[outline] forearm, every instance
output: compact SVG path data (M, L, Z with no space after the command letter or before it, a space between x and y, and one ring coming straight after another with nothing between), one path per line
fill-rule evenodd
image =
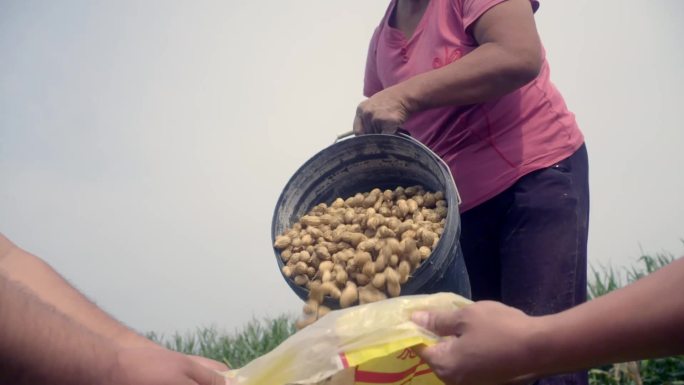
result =
M116 358L116 346L83 328L75 322L48 305L42 302L26 288L19 284L10 280L0 273L0 384L9 384L16 385L45 383L58 384L99 384L108 375L109 369Z
M681 295L684 275L684 259L680 259L650 276L644 278L631 285L559 314L540 318L544 330L548 330L538 345L542 353L538 356L545 363L544 374L570 371L602 364L681 354L684 354L684 296Z
M20 283L26 287L42 301L58 309L72 319L95 333L126 346L154 346L153 342L139 335L116 320L100 309L74 288L53 269L37 257L15 246L6 238L0 234L0 273L4 273L9 279Z
M531 81L538 75L540 61L529 60L530 55L521 55L496 43L487 43L480 46L464 57L444 67L418 75L393 87L401 94L406 101L408 109L412 112L436 107L466 105L484 102L503 96L517 89Z

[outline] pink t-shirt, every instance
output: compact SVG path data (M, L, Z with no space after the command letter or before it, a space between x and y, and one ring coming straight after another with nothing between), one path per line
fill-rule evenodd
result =
M521 177L533 171L550 166L571 155L581 146L584 140L573 115L568 109L561 95L549 79L550 71L544 54L543 66L537 78L521 88L503 97L480 104L444 107L417 112L405 123L404 128L443 158L450 167L462 199L461 212L465 211L493 197L512 185ZM413 36L407 41L402 32L390 26L388 20L397 0L392 1L385 16L372 37L366 66L364 94L369 97L379 91L419 74L450 64L477 48L477 43L467 29L488 9L506 0L431 0ZM531 1L534 10L538 7L538 1Z

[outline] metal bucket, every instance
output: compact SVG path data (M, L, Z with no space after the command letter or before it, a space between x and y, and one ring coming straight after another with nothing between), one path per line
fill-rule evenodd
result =
M421 294L431 292L430 288L441 279L456 257L463 263L459 242L460 231L459 198L453 178L447 165L435 154L421 143L406 135L373 134L354 137L337 142L316 154L300 167L287 183L277 202L273 216L271 234L273 244L276 236L282 233L317 204L322 203L330 204L338 197L346 198L360 192L370 191L374 188L393 189L399 186L423 185L427 190L444 192L449 207L444 232L429 258L423 262L402 287L401 295ZM308 298L308 289L297 285L291 279L282 276L298 296L304 300ZM461 279L468 288L468 277L464 265L453 279ZM280 256L280 251L274 248L276 259L281 272L284 264ZM325 304L333 308L339 307L329 299ZM470 293L458 293L468 297Z

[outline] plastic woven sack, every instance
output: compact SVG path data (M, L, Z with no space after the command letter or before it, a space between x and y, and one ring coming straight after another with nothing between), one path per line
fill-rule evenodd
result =
M417 310L453 310L469 304L469 300L451 293L400 297L332 312L289 338L271 352L253 361L244 367L226 374L238 385L279 385L302 384L359 385L375 384L430 385L443 385L411 348L421 344L432 345L440 338L410 321L410 315Z

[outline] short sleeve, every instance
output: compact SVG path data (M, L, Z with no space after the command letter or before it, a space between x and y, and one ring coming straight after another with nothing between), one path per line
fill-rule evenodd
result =
M473 23L479 19L483 14L493 7L508 0L456 0L457 3L461 3L460 7L464 28L467 31ZM531 5L534 13L539 7L539 1L535 0L530 0Z
M375 31L371 40L368 51L365 70L363 93L365 97L370 97L384 88L378 76L378 70L376 61L377 53L377 47L380 27L378 27Z

